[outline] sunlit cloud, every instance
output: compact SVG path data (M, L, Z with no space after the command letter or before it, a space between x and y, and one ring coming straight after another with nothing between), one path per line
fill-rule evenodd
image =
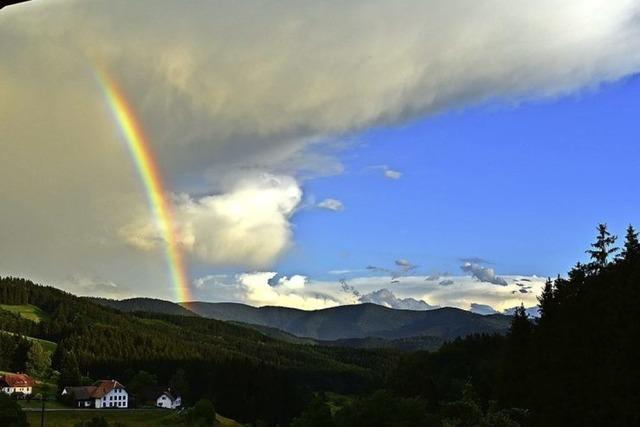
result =
M519 288L515 283L505 286L496 286L490 283L484 283L466 276L450 276L447 286L440 285L436 282L425 282L423 276L410 276L404 277L390 288L387 276L363 276L333 281L317 280L301 275L279 276L274 272L255 272L242 274L224 279L216 278L211 279L199 290L201 298L214 301L226 301L245 302L254 306L269 305L278 305L306 309L319 309L344 304L354 304L367 302L400 309L425 310L440 307L456 307L467 310L472 309L476 311L482 309L489 315L488 306L495 311L499 311L523 304L527 307L537 305L537 297L544 286L545 280L534 276L529 277L534 291L529 294L511 293ZM504 276L510 282L514 282L516 276Z

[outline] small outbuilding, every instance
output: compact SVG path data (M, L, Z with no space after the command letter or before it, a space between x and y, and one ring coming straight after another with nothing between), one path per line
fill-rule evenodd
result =
M170 389L166 389L168 390L162 392L156 399L156 406L161 408L174 409L179 408L182 404L181 400L181 396L173 394Z

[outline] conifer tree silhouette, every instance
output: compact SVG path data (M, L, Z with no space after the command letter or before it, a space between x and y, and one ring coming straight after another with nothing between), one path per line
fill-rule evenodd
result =
M606 267L609 263L609 258L619 250L619 248L613 246L617 240L617 236L610 234L606 224L602 223L597 226L598 234L595 242L591 244L591 249L586 251L591 257L591 262L589 266L592 273L596 273Z
M626 230L626 233L624 246L620 255L620 260L625 260L637 257L640 253L640 243L638 239L638 232L636 232L633 226L629 225Z

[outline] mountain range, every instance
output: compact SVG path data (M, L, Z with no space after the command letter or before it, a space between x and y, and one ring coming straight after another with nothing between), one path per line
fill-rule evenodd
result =
M400 310L369 303L340 306L326 309L309 311L291 308L270 306L256 307L238 303L221 303L193 302L176 304L168 301L144 298L136 298L121 300L110 300L99 298L91 298L94 302L126 312L140 311L195 316L242 324L251 327L271 337L291 342L330 345L342 345L356 347L385 347L432 348L448 340L472 334L487 333L503 333L508 329L511 317L499 314L481 315L452 307L429 310Z

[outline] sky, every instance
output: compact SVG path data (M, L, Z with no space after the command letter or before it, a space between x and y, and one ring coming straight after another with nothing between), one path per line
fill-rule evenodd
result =
M453 306L484 313L501 312L521 303L532 307L545 278L563 274L584 255L600 221L622 236L628 223L640 224L640 197L636 184L640 163L640 96L640 2L627 0L513 1L303 1L90 1L36 0L0 11L0 56L12 59L0 62L0 274L22 276L79 294L121 298L141 296L180 300L165 253L169 238L163 233L118 120L111 114L102 75L117 83L147 141L164 186L175 246L182 257L191 299L315 309L371 301L395 308L418 309Z

